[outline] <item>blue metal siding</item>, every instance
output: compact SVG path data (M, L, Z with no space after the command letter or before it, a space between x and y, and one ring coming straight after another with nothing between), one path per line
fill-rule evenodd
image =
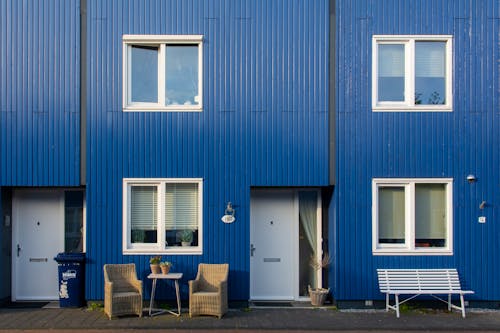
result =
M104 263L135 262L143 279L147 273L149 256L122 256L122 179L127 177L166 178L199 177L204 179L204 247L202 255L167 257L175 263L174 270L185 273L182 290L187 292L187 280L194 277L199 262L228 262L230 266L229 298L247 300L249 291L249 203L251 186L328 186L328 12L328 1L321 0L273 1L196 0L188 1L100 1L88 1L88 121L87 254L89 258L86 293L89 300L103 298L102 267ZM122 112L122 34L201 34L204 39L203 76L204 108L201 113L178 112L168 113ZM220 221L227 201L234 202L237 222L227 225Z
M80 138L79 63L79 1L74 0L28 1L0 1L0 185L9 186L62 186L79 185Z
M337 24L336 82L337 90L337 184L335 196L336 245L331 249L337 251L335 271L330 282L335 288L334 296L339 300L382 299L376 280L376 267L457 267L466 287L477 292L468 299L489 300L500 300L498 282L500 255L498 237L499 233L500 175L499 171L500 121L499 81L500 37L499 33L500 3L495 0L362 1L349 1L341 0L336 2ZM371 111L371 36L376 35L402 34L444 34L453 36L453 113L431 113L410 112L388 113ZM454 254L450 256L372 256L372 243L371 182L374 177L387 178L453 177L453 229ZM474 184L467 184L466 175L473 173L479 180ZM479 224L477 218L482 215L486 216L487 224ZM485 199L488 204L482 212L478 206Z

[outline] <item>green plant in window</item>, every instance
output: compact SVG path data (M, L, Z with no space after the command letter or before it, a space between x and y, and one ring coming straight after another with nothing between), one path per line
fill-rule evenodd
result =
M441 98L439 92L435 91L430 95L428 102L428 104L436 105L439 104L444 104L444 100L442 99Z
M179 238L181 242L192 242L193 238L193 231L188 229L184 230L179 233Z
M188 229L184 229L186 230L183 230L178 233L178 237L180 241L182 246L190 246L193 240L193 231Z
M445 104L445 103L444 99L442 99L439 92L435 91L429 96L429 97L427 101L427 105L436 105ZM422 97L423 93L417 93L419 92L415 93L415 105L421 105L423 104Z
M422 102L421 97L422 97L422 93L415 93L415 105L419 105L423 103Z
M132 243L144 243L146 238L145 231L143 230L132 230Z

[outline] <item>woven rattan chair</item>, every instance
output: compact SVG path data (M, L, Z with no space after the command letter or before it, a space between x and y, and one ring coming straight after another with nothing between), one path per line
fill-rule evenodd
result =
M229 268L229 264L199 264L197 276L195 280L189 281L189 311L190 317L198 315L212 315L220 318L226 313L228 308L227 293L227 283Z
M105 290L104 307L104 311L108 316L111 319L116 316L131 314L136 314L142 318L143 306L142 281L137 279L135 264L106 264L104 267Z

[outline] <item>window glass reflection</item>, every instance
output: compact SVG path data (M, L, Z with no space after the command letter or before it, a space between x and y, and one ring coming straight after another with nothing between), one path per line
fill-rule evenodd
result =
M445 56L446 42L415 42L415 105L423 104L427 105L438 104L446 104L445 96L446 98L445 89L446 84L445 75Z
M165 105L199 105L198 72L198 45L167 45L166 50L165 90Z
M405 63L404 44L380 44L378 48L378 101L404 101L405 97L404 95L405 89L404 81Z
M131 46L131 76L130 80L131 84L131 102L145 102L158 103L158 75L157 77L158 69L158 46L144 46Z

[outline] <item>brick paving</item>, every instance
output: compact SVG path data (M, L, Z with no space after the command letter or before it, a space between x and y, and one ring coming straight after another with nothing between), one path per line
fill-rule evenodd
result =
M326 308L319 309L309 308L304 309L290 308L250 308L232 309L221 319L205 316L190 318L185 309L181 317L177 317L167 314L151 317L146 316L142 317L127 316L112 320L107 319L101 309L91 310L84 308L51 308L47 309L41 308L30 309L16 308L0 308L0 332L39 332L52 331L77 333L82 332L98 332L104 330L109 333L114 332L138 332L171 329L177 332L210 331L228 332L237 331L270 332L288 331L303 332L321 331L384 332L411 331L474 331L479 332L500 331L500 311L477 311L468 309L465 320L458 312L449 313L442 311L428 312L410 311L402 314L400 319L396 318L393 312L387 313L383 310L361 311L342 311Z

